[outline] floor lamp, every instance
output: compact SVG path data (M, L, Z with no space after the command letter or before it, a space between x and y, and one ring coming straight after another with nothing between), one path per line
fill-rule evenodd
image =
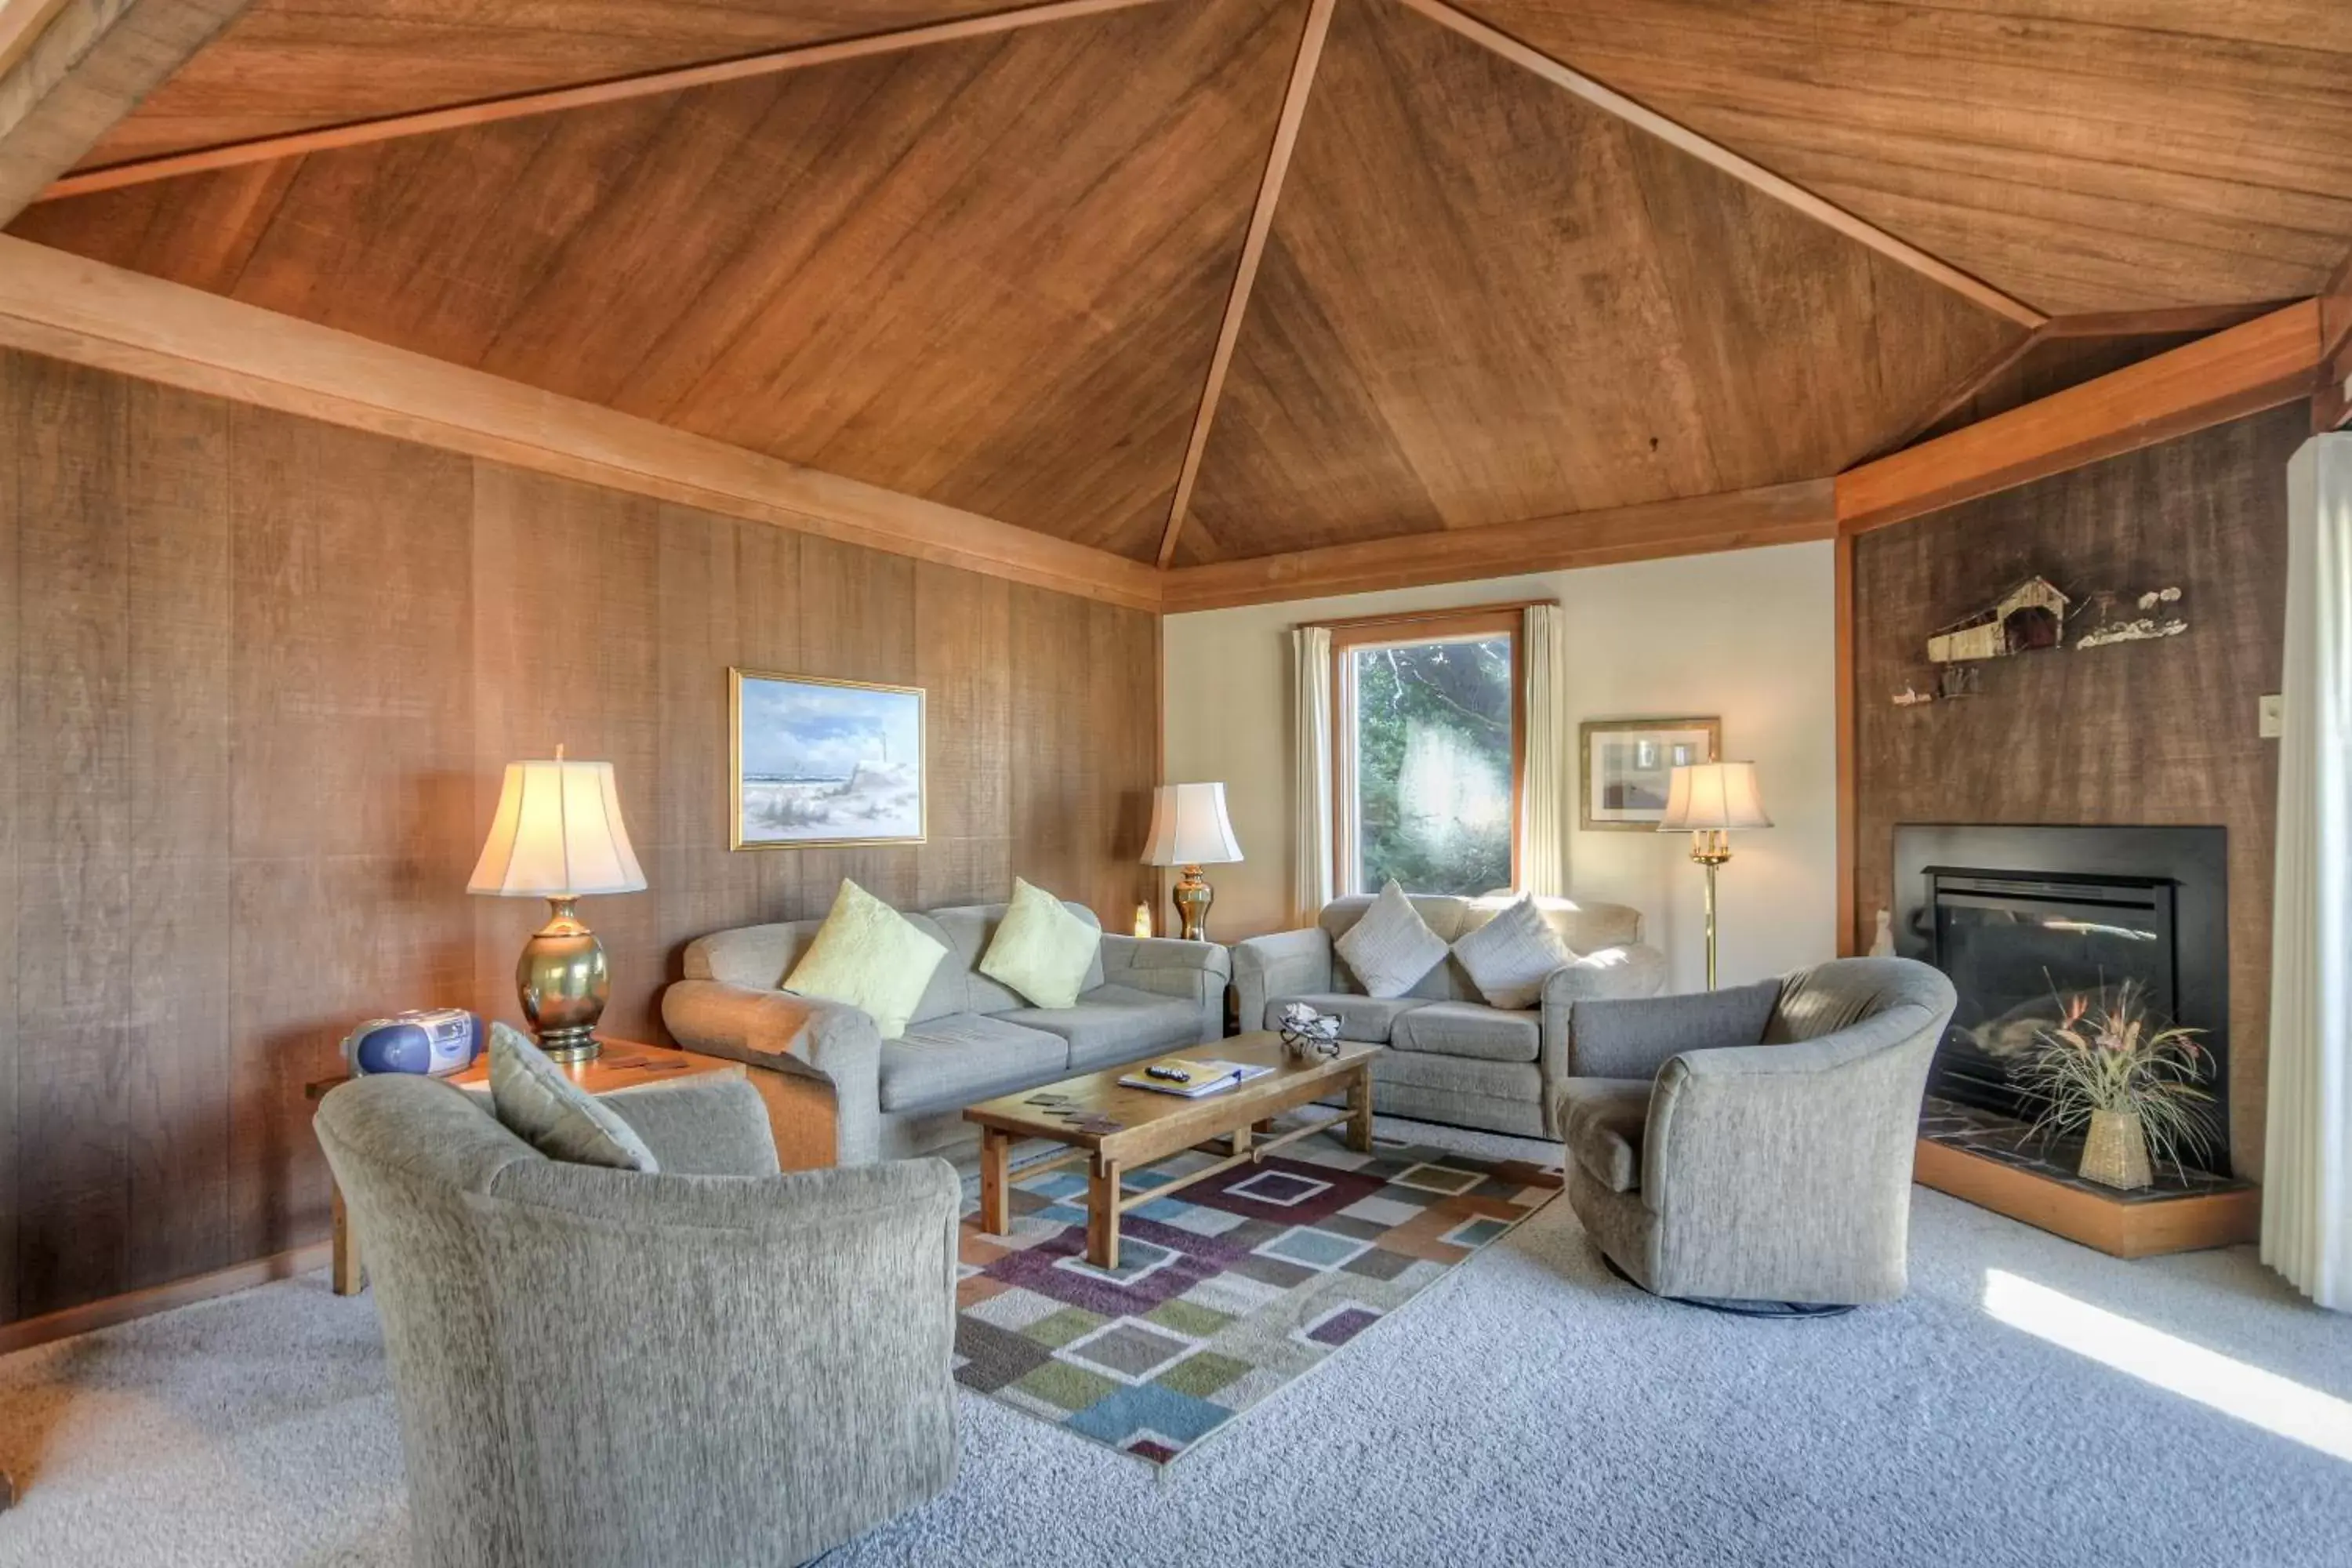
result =
M1687 831L1692 834L1691 858L1705 868L1706 978L1709 991L1717 984L1717 869L1731 858L1728 831L1773 826L1763 809L1752 762L1683 764L1673 769L1665 814L1658 825L1659 832Z

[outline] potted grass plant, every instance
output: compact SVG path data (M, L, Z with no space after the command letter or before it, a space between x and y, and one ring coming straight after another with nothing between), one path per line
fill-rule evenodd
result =
M2078 1173L2084 1178L2126 1191L2152 1184L2151 1156L2182 1169L2184 1155L2206 1152L2210 1125L2204 1110L2213 1100L2200 1080L2209 1054L2195 1041L2200 1030L2162 1023L2151 1013L2144 988L2134 981L2120 987L2114 1001L2080 993L2062 1000L2060 1021L2040 1031L2033 1048L2018 1070L2021 1082L2047 1102L2035 1130L2045 1136L2083 1129L2086 1137Z

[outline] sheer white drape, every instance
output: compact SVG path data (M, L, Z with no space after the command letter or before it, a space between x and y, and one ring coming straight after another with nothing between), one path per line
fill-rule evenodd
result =
M2261 1258L2320 1306L2352 1310L2352 435L2328 435L2306 442L2289 465L2289 553L2277 828L2273 980Z
M1520 886L1523 889L1544 897L1565 897L1569 889L1568 825L1572 816L1575 765L1566 718L1565 614L1558 605L1538 605L1526 609L1519 657L1524 662L1526 703L1525 773L1522 795Z
M1333 897L1332 638L1328 626L1301 626L1291 633L1295 662L1294 806L1292 889L1295 921L1311 926Z

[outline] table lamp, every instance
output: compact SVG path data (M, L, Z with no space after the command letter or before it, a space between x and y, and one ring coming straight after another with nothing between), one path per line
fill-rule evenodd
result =
M515 971L522 1011L550 1057L562 1062L587 1062L599 1053L593 1030L610 996L606 952L592 931L575 916L572 906L578 897L643 890L647 886L626 832L609 762L565 761L561 745L554 759L509 763L489 835L467 888L471 894L546 898L551 917L526 943Z
M1704 868L1706 876L1705 911L1706 988L1717 988L1717 870L1731 858L1728 831L1773 826L1763 808L1752 763L1736 762L1679 765L1672 770L1668 801L1658 831L1691 831L1693 837L1690 858Z
M1201 864L1239 862L1243 858L1227 815L1223 783L1193 783L1157 786L1145 863L1158 868L1181 867L1181 873L1171 898L1186 941L1206 941L1205 921L1213 895L1209 884L1199 876Z

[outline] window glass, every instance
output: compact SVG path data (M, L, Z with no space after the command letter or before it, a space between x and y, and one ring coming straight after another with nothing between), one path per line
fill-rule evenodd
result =
M1358 647L1347 650L1345 743L1342 868L1353 890L1372 891L1392 878L1412 893L1473 894L1511 886L1514 829L1514 638L1498 636Z

